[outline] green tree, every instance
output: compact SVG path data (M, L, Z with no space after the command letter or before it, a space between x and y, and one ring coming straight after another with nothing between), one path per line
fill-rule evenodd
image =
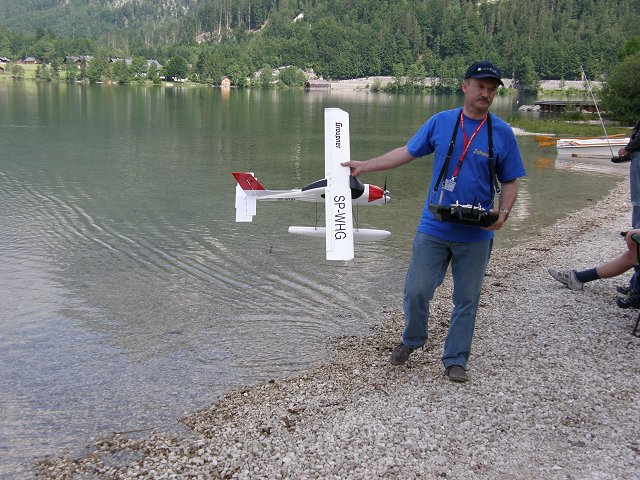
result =
M405 81L405 66L401 63L396 63L393 68L393 73L394 81L392 87L393 91L399 91L403 88Z
M258 79L258 85L262 88L270 88L273 77L273 68L268 65L264 65L259 72Z
M50 71L47 65L43 64L41 64L36 67L35 76L36 79L41 80L49 81L51 80L51 76Z
M250 74L248 67L242 64L238 63L232 63L228 68L228 75L231 80L232 84L241 87L247 86L247 80Z
M15 63L10 65L8 69L10 72L13 78L20 79L24 78L25 74L24 68L20 65Z
M125 84L130 82L131 78L131 74L130 69L124 60L119 60L114 63L111 71L112 79L116 81L120 84Z
M170 81L174 81L178 79L183 79L187 78L189 73L189 69L186 61L182 56L174 55L164 67L165 80Z
M448 58L440 63L437 75L440 81L436 88L437 91L451 92L455 92L460 90L463 78L469 63L463 56L456 56L454 57Z
M100 56L96 56L92 61L88 63L86 73L88 80L92 83L94 83L106 80L111 77L110 72L110 66L106 57Z
M86 59L87 58L82 58L80 66L79 73L77 77L80 80L84 80L88 79L88 75L87 73L88 67L88 63Z
M535 70L535 66L533 60L529 57L524 57L521 62L516 68L515 75L515 80L519 83L522 88L523 92L535 94L538 90L540 85L540 79Z
M612 70L609 77L602 90L603 106L609 116L625 122L631 123L636 121L640 116L640 83L637 78L640 78L640 52L625 58Z
M138 81L144 82L147 71L147 63L144 57L140 56L135 56L132 61L130 68L130 74Z
M636 53L640 52L640 36L636 36L630 37L624 44L618 53L618 59L621 60L628 56L632 55Z
M59 80L60 76L60 65L59 60L55 59L51 61L50 66L51 71L50 75L52 80Z
M158 70L155 64L153 64L153 63L149 65L147 72L147 78L152 81L154 85L158 85L161 83L161 79L159 75Z
M33 45L31 50L33 55L41 60L45 63L50 63L54 59L55 53L55 47L54 42L48 39L43 38L38 41Z
M424 86L424 81L426 76L426 72L423 62L417 61L409 66L406 73L408 86L412 89L422 90Z
M72 82L76 81L79 75L79 70L75 63L71 61L70 61L66 63L64 68L65 76L67 82Z
M306 80L306 78L302 70L296 67L291 66L282 70L279 75L279 79L287 86L292 87L303 86Z

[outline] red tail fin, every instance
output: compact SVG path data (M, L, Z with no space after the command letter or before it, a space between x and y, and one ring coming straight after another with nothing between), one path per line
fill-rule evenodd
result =
M232 174L236 180L243 190L266 190L251 173L245 172L232 172Z

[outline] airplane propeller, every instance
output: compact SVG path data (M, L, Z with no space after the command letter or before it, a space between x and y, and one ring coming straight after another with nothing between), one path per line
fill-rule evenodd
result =
M383 189L384 204L388 203L387 202L387 199L389 192L387 189L387 176L385 173L385 177Z

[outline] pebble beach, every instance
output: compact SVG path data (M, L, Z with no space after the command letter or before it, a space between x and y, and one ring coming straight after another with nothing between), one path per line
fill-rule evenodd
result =
M494 250L485 281L469 367L470 383L457 385L444 378L440 358L451 311L451 286L449 274L432 302L428 343L401 366L393 366L387 361L404 325L402 312L386 311L367 336L331 339L332 351L325 363L303 374L230 391L209 407L176 420L185 427L183 436L159 431L105 435L80 454L54 454L35 463L26 478L67 479L222 479L496 479L640 479L640 339L631 335L638 311L617 308L615 286L625 284L631 274L586 284L583 291L571 291L548 276L548 267L588 269L623 252L625 245L619 231L628 229L631 215L628 181L622 181L604 198L544 230L532 232L526 243Z

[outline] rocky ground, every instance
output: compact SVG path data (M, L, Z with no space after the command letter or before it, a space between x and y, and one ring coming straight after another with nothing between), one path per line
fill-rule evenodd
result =
M395 368L388 363L389 352L398 340L403 323L401 312L389 312L369 337L335 339L334 353L325 365L299 376L233 391L210 407L179 420L192 429L192 436L179 438L159 432L143 436L116 435L102 439L78 459L64 454L39 461L33 470L39 478L101 478L374 479L634 479L640 478L640 339L630 335L638 311L623 311L616 306L614 285L623 284L629 276L586 284L584 291L572 292L548 276L548 266L587 268L615 256L625 248L619 233L629 223L628 183L622 182L608 197L543 231L533 233L526 244L495 251L487 275L469 370L472 380L467 384L454 384L443 378L440 357L451 304L449 278L433 300L428 347L414 353L407 364Z

